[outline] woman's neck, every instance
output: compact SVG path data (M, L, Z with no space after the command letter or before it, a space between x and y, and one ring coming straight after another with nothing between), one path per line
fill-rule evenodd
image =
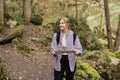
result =
M68 34L66 33L70 30L68 29L62 31L63 34Z

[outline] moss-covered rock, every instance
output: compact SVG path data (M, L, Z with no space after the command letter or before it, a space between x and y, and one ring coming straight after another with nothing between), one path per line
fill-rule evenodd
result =
M19 25L13 28L6 28L8 27L4 28L4 29L0 35L0 44L5 43L12 40L13 39L17 37L19 37L23 34L24 28L24 26L23 25Z
M39 14L33 14L30 21L32 23L35 25L41 25L43 21L43 19L41 15Z
M100 80L100 76L98 72L93 68L89 65L84 62L80 61L77 61L77 65L76 74L75 76L76 80Z
M110 52L107 50L103 50L105 51L98 51L90 52L90 53L85 55L82 57L86 63L90 64L91 66L95 68L102 78L106 80L119 80L120 79L119 75L120 77L120 67L119 69L120 65L120 60L117 55L119 54L117 53L118 54Z
M15 45L19 51L25 55L25 56L32 57L31 49L32 50L29 46L28 46L26 42L19 38L15 38L15 40L14 38L12 42L13 44L14 45Z

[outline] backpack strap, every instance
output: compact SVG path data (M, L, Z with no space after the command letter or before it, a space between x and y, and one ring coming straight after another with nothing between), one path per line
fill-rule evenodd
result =
M76 35L76 33L73 33L73 45L75 45Z
M57 42L57 46L59 44L60 40L60 32L57 32L56 40Z

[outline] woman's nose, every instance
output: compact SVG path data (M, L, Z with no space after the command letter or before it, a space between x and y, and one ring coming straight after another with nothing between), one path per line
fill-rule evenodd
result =
M62 26L62 24L59 24L59 26Z

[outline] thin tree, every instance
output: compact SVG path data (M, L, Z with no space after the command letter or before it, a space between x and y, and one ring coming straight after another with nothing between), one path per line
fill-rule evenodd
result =
M4 1L2 0L0 0L0 26L4 25Z
M78 6L77 2L79 1L75 0L76 4L76 18L78 18Z
M31 15L31 0L23 0L23 5L24 9L23 12L25 19L25 25L28 25L30 23Z
M3 3L4 7L4 12L7 12L7 5L6 4L7 0L3 0L4 5Z
M109 9L108 4L108 0L104 0L104 9L106 21L106 25L107 35L108 44L108 48L111 50L113 50L112 41L111 30L110 17Z
M116 38L114 46L114 51L117 51L119 49L120 43L120 15L119 13L119 18L118 27L116 35Z

